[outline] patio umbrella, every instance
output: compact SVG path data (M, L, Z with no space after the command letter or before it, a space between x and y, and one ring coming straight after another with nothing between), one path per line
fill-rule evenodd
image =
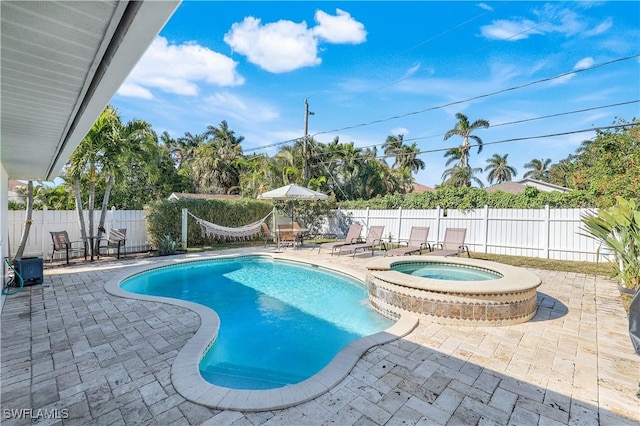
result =
M306 200L310 201L317 200L325 200L329 198L326 194L295 184L291 184L269 191L268 191L258 195L257 199L267 199L285 201L291 202L292 222L294 222L293 201L298 200Z

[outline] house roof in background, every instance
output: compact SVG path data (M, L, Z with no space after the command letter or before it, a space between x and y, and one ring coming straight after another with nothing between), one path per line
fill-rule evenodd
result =
M414 183L412 188L412 192L417 193L432 192L437 191L433 188L419 183Z
M492 185L486 188L486 192L493 192L500 191L513 194L518 194L524 191L526 187L526 185L517 182L509 181L504 183L496 184Z

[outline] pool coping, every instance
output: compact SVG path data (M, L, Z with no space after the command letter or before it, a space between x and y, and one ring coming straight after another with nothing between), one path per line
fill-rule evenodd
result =
M266 411L290 407L314 399L339 384L349 373L363 354L374 347L408 335L418 324L418 318L409 314L401 315L394 325L383 331L354 341L341 350L328 365L315 375L299 383L279 388L264 390L243 390L227 388L214 385L204 380L199 371L199 362L216 338L220 324L220 319L214 310L199 304L165 297L142 295L128 292L120 288L121 282L131 276L151 270L173 265L227 258L252 257L267 257L313 266L347 275L365 284L364 274L338 265L329 265L321 261L299 260L294 256L283 253L256 253L254 254L219 255L177 258L160 261L131 269L105 283L104 287L106 292L118 297L171 304L191 310L200 316L201 323L195 334L179 352L171 368L171 380L178 393L188 400L208 407L225 410L246 411ZM201 325L208 324L212 328L205 330Z
M518 292L541 286L540 277L523 268L490 261L470 258L454 257L404 256L384 257L374 259L365 265L369 274L397 285L418 289L435 291L484 294L493 294L497 292ZM493 280L469 281L439 280L410 275L391 269L394 264L425 264L429 263L444 264L450 263L462 266L497 272L501 277Z

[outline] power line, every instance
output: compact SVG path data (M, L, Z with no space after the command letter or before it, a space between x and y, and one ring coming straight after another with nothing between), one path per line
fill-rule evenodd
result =
M379 119L331 130L318 132L313 134L312 138L319 135L333 133L368 126L398 119L444 108L494 96L527 87L565 77L571 75L583 72L590 71L606 66L636 58L640 57L639 53L634 55L623 57L593 65L590 67L562 73L552 77L547 77L523 84L476 96L469 98L427 108L420 110L385 118ZM246 152L250 152L288 144L301 140L302 136L301 137L271 144L247 149ZM638 102L636 101L630 101L628 103ZM611 105L616 107L616 104ZM624 105L625 103L619 104Z
M312 137L317 135L337 132L381 123L420 114L431 111L441 109L460 104L497 95L527 87L565 77L570 75L593 70L609 65L620 62L640 57L640 54L633 55L593 65L590 67L567 72L551 77L541 79L515 86L461 100L452 102L445 104L431 107L424 109L386 118L371 121L322 132L315 133Z

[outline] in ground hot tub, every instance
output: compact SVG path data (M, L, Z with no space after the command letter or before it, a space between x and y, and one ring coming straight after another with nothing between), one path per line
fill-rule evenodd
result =
M370 301L374 308L384 314L396 317L405 312L413 313L437 323L446 324L474 326L480 325L491 326L510 325L525 322L532 318L536 312L537 288L541 283L540 277L524 269L477 259L416 256L376 258L367 265L367 282Z

